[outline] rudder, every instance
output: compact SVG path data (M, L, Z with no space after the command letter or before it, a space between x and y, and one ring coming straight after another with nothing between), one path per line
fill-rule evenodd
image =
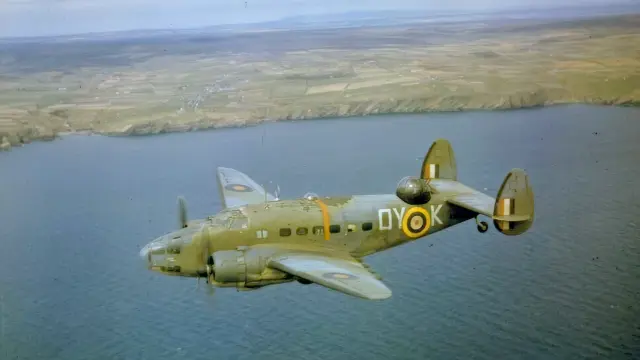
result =
M423 162L420 175L424 179L445 179L457 181L457 168L454 153L451 145L447 139L438 139L433 142L426 155Z
M528 176L523 169L512 169L505 178L499 190L494 207L493 220L495 228L500 232L506 235L518 235L524 233L532 226L534 219L534 196L533 191L530 185Z

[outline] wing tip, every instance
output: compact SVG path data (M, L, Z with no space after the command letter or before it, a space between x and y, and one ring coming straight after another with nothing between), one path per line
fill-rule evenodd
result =
M387 299L392 296L392 291L383 283L377 280L378 284L375 285L376 290L363 291L360 289L352 292L352 294L364 299L378 301Z
M377 301L385 300L391 297L393 295L392 294L391 290L387 289L387 291L380 292L372 294L368 296L367 297L368 300L372 300Z
M335 291L358 298L366 300L375 301L380 301L388 299L392 296L392 291L385 286L381 287L380 286L374 291L364 291L361 289L355 289L350 287L346 287L340 286L336 287L328 286L324 284L316 282L320 285L325 286Z

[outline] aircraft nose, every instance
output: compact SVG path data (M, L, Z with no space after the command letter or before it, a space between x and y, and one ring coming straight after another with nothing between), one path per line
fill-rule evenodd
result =
M140 250L139 254L140 258L144 265L144 267L148 269L150 267L151 259L150 247L151 246L147 245Z

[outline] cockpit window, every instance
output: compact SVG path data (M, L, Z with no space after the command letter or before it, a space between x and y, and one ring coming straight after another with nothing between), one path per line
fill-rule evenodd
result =
M166 249L166 253L169 254L180 254L181 252L181 248L179 244L170 244Z
M230 224L229 228L232 229L247 229L248 227L248 219L245 217L235 217L230 219Z
M221 212L215 216L210 217L211 222L213 226L218 226L228 228L231 218L231 214L232 213L223 211L224 212Z
M231 213L231 217L229 225L230 230L231 229L247 229L249 224L248 222L248 218L243 210L233 210Z
M246 229L249 227L249 223L248 218L245 212L241 210L235 209L221 212L215 216L209 218L213 226L218 226L223 227L229 229Z

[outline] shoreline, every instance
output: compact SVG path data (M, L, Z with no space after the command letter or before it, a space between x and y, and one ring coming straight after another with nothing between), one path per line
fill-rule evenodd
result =
M163 35L160 48L155 41L143 38L94 43L59 42L55 44L56 59L47 58L53 44L14 44L0 55L0 85L0 151L35 141L50 141L70 134L118 136L139 136L220 128L243 127L275 121L338 118L384 114L412 114L438 112L521 109L566 104L640 106L639 73L640 60L633 45L640 41L640 14L564 21L515 23L500 21L474 21L438 24L413 24L345 29L307 30L200 37ZM92 49L83 58L73 55L88 48Z
M181 124L174 129L170 127L166 127L158 131L110 132L88 130L68 131L63 131L40 137L33 137L24 142L6 147L0 146L0 151L10 151L14 148L20 148L32 142L50 142L63 139L70 136L94 136L117 137L142 137L167 134L206 131L210 131L218 129L227 129L249 127L257 126L272 122L291 121L300 121L309 120L313 121L331 119L343 119L347 120L352 117L384 116L385 115L411 115L437 113L470 112L479 111L498 111L529 110L561 106L581 105L590 106L631 107L640 107L640 102L632 100L623 102L602 101L578 102L550 102L543 104L534 104L515 107L490 107L468 108L432 109L417 111L399 111L375 112L352 114L343 114L314 117L291 117L284 119L257 119L250 123L241 123L211 124L208 126L200 124L195 124L191 126L188 124Z

